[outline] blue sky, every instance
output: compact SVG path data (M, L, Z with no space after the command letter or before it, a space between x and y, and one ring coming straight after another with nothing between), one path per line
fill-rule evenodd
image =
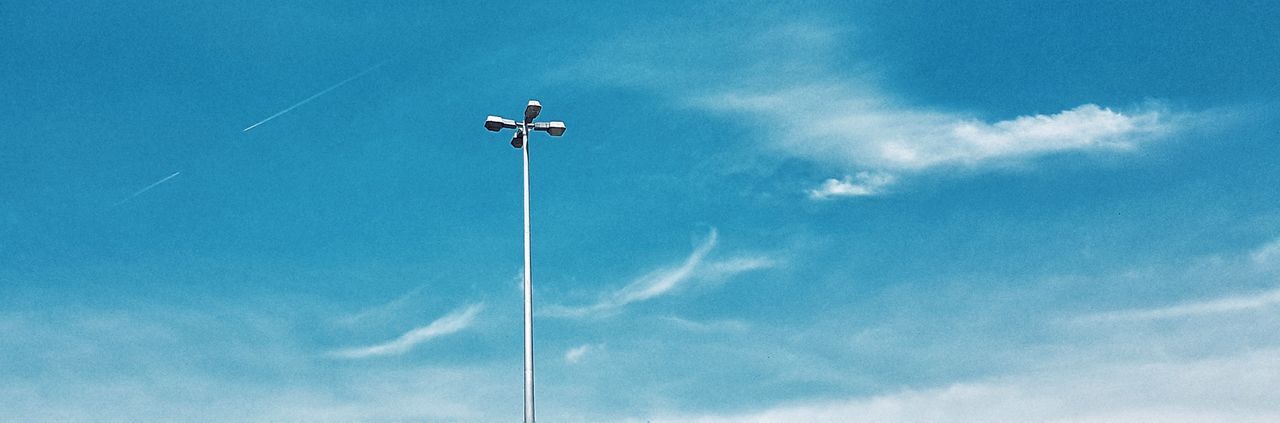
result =
M532 138L538 413L545 422L1112 421L1274 421L1280 418L1280 97L1280 7L1270 2L861 3L545 3L468 6L403 4L269 4L230 1L213 4L36 2L0 4L0 334L0 421L516 421L521 415L520 154L481 126L486 114L517 115L528 98L542 100L544 117L567 122L566 136Z

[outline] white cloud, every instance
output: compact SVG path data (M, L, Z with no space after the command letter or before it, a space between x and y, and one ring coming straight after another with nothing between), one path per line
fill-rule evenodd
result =
M379 356L398 355L403 354L419 344L438 337L458 332L470 326L478 313L483 308L483 304L475 304L454 311L424 326L409 331L395 339L384 343L370 346L346 349L333 352L332 356L341 358L356 359Z
M512 279L510 279L510 284L516 292L523 292L524 288L524 272L523 268L518 269Z
M1135 321L1156 320L1207 315L1239 312L1280 305L1280 288L1251 295L1229 297L1188 303L1167 307L1109 312L1097 314L1085 317L1081 321Z
M893 183L897 179L892 175L885 173L859 172L855 177L845 176L842 181L832 178L825 181L822 185L815 189L808 190L809 198L817 200L840 197L873 196L883 194L883 188Z
M1256 266L1264 266L1275 261L1280 258L1280 239L1277 239L1259 247L1250 253L1250 258Z
M1259 284L1272 285L1274 281L1273 267L1280 258L1280 240L1273 240L1244 253L1225 255L1214 255L1202 258L1183 272L1194 272L1193 284L1211 282L1219 286L1240 285L1239 279L1255 281L1246 285L1253 287L1248 290L1236 289L1207 298L1203 296L1178 304L1165 304L1090 314L1070 320L1079 323L1115 322L1128 321L1151 321L1238 313L1280 306L1280 287L1257 291Z
M1270 350L1223 358L1194 361L1109 365L1081 369L1073 367L972 383L960 383L935 389L902 391L890 394L830 401L786 404L755 411L717 415L676 416L626 420L671 423L788 423L792 422L829 423L854 421L879 422L1263 422L1280 421L1280 406L1273 400L1280 384L1280 351Z
M828 179L819 188L808 191L812 199L875 195L895 180L895 176L942 168L976 168L1005 165L1052 154L1076 151L1127 151L1176 130L1178 117L1156 105L1148 104L1125 112L1087 103L1052 114L1028 114L1004 120L987 121L964 114L898 104L892 97L868 86L868 81L845 80L797 87L788 81L773 89L752 88L727 90L717 94L697 99L692 103L707 110L746 116L748 121L769 123L765 129L772 135L764 141L767 148L797 157L858 172L854 178Z
M572 364L579 363L587 353L597 349L597 347L589 344L585 344L566 351L564 358L567 363Z
M511 390L509 366L499 360L474 359L450 365L414 365L407 362L388 367L371 360L347 362L338 367L327 357L315 355L313 340L298 330L320 322L315 317L331 309L326 302L290 297L275 297L247 306L210 301L194 306L146 302L128 309L92 310L74 307L56 312L0 311L0 356L0 418L0 422L64 422L139 421L191 422L224 421L251 422L326 422L381 421L488 422L519 414L519 381ZM517 404L513 407L497 407L493 404Z
M740 273L773 267L778 262L771 258L760 256L745 256L721 260L706 262L696 269L696 276L704 279L717 280L733 276Z
M768 258L758 257L745 257L713 262L704 262L705 258L716 245L718 238L718 232L713 228L704 242L693 250L679 266L660 268L634 280L622 287L606 295L596 303L584 306L572 306L550 305L541 310L544 315L559 317L577 317L614 312L628 304L645 301L671 293L690 281L697 279L713 279L726 278L744 272L773 266L774 262Z
M691 253L680 266L674 269L663 269L652 273L630 283L612 295L611 307L615 307L638 301L647 300L664 294L675 288L681 283L687 281L705 257L715 246L717 242L718 234L716 230L712 229L706 240Z
M1131 150L1181 128L1187 117L1150 102L1118 109L1087 103L1054 112L1030 111L1007 117L981 117L982 111L955 111L911 103L882 89L874 70L885 66L877 63L838 61L857 48L846 40L850 32L817 18L807 22L758 21L746 26L751 32L730 32L715 36L689 33L682 48L669 48L653 41L671 38L671 34L645 34L646 28L632 28L622 40L611 40L591 59L575 65L573 78L586 73L606 83L640 86L654 90L676 93L676 101L700 109L730 115L740 122L758 122L764 149L831 167L844 174L857 175L860 171L890 180L878 186L847 177L827 179L819 188L808 190L812 199L874 195L895 176L902 177L927 170L1003 166L1053 154L1084 151L1118 152Z
M783 89L771 92L730 91L695 102L711 110L749 115L777 130L769 146L802 158L858 169L900 172L914 172L944 166L980 166L1007 162L1061 152L1091 150L1128 150L1173 129L1172 118L1158 107L1151 106L1124 113L1089 103L1056 113L1018 116L1012 119L988 122L960 114L896 105L893 100L873 89L850 87L857 82L845 82L816 87Z

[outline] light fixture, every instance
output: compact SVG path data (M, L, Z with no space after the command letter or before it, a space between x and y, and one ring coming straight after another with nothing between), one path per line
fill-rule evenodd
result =
M530 234L529 159L529 147L528 136L530 131L543 131L553 136L559 137L565 132L566 126L562 121L540 122L533 121L540 113L542 106L537 100L530 100L525 109L523 122L517 122L513 120L491 115L487 117L484 125L487 130L496 132L505 129L515 129L516 131L511 141L511 146L522 150L523 161L524 201L524 271L523 275L524 311L524 354L525 398L524 423L534 423L534 406L533 325L532 278L531 273Z

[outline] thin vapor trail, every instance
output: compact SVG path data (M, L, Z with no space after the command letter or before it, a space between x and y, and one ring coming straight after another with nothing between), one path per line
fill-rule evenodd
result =
M387 62L383 61L333 85L274 114L242 130L242 132L246 132L254 128L278 117L321 96L328 93L333 90L374 70L375 70Z
M151 184L137 191L131 195L120 201L115 203L110 207L114 207L113 208L122 204L142 194L167 181L179 175L181 172L179 171L174 173Z

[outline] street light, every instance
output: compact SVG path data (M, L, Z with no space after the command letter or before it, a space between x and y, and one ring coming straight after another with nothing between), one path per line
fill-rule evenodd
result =
M487 117L484 125L487 130L495 132L505 129L515 129L516 132L511 142L512 146L522 150L523 160L524 222L524 270L523 277L524 313L524 374L525 378L524 393L524 423L534 423L534 393L532 323L532 288L530 244L529 156L528 134L530 130L544 131L553 136L561 136L566 128L564 123L559 121L545 122L534 122L542 107L539 101L530 100L525 109L523 123L513 120L491 115Z

